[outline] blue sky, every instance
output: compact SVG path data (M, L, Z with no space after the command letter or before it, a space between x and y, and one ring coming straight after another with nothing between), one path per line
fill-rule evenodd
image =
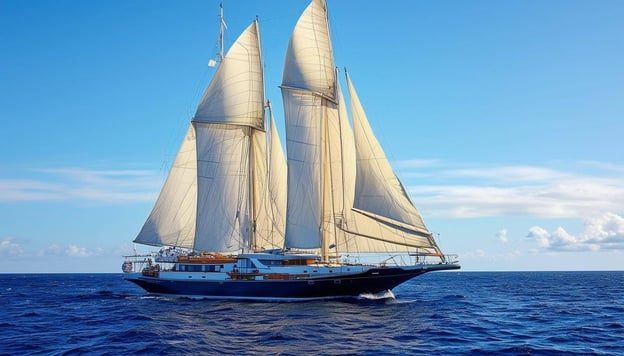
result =
M328 0L337 66L348 67L372 126L430 229L439 235L438 241L446 253L459 253L464 270L567 270L624 269L624 65L624 1L397 1L372 2ZM132 242L150 211L198 101L214 70L206 65L216 52L218 1L155 1L0 0L0 272L119 272L122 254L132 251ZM225 1L228 46L258 14L264 55L267 93L282 129L280 82L288 36L307 1Z

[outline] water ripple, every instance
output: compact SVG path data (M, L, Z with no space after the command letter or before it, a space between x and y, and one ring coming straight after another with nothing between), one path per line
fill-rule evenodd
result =
M621 336L624 325L624 272L559 272L483 273L447 272L427 274L396 288L393 293L340 300L293 303L238 302L150 296L115 274L91 275L0 275L3 308L0 325L3 341L0 345L0 354L161 354L165 355L202 354L296 355L305 354L362 355L449 354L532 354L547 355L586 354L607 355L624 354L624 340Z

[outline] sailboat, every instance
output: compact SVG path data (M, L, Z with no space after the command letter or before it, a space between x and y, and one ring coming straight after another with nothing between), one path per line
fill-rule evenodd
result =
M160 251L149 254L127 256L123 265L124 277L150 293L208 298L292 301L349 297L387 292L400 284L426 272L460 269L457 256L443 254L392 168L372 130L349 75L344 71L349 101L343 95L334 61L325 0L313 0L302 13L291 35L287 50L281 86L285 120L286 156L283 151L271 108L264 95L264 79L258 20L253 21L242 33L223 57L200 102L155 205L134 243L160 247Z

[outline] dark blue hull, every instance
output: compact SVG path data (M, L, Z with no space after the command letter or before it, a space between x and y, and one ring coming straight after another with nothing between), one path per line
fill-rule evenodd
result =
M143 276L127 279L151 293L174 295L192 296L221 299L282 300L302 300L350 297L368 293L374 294L389 290L410 279L433 270L458 269L459 265L434 265L423 268L415 269L391 268L380 268L372 269L362 273L324 278L289 280L226 280L218 281L196 280L174 280Z

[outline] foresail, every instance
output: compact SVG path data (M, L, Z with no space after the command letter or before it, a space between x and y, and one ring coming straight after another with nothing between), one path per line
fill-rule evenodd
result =
M306 9L299 19L291 36L286 56L282 85L282 91L285 115L288 164L288 195L285 246L308 249L321 247L324 191L326 177L325 172L325 134L327 118L337 110L335 94L336 82L325 2L321 0L314 0Z
M351 105L357 160L357 174L354 207L358 209L389 218L411 226L425 234L430 234L425 225L419 213L407 195L401 183L393 171L381 146L373 133L352 83L347 74L347 80Z
M202 98L193 119L196 122L207 122L212 123L235 124L253 127L260 130L264 130L264 93L261 54L259 45L257 21L254 21L239 37L227 53Z
M192 248L194 243L197 194L196 155L196 137L194 128L191 124L187 132L171 168L168 177L148 218L134 242L147 245L164 246L174 246Z
M424 234L420 231L411 226L363 211L353 209L348 224L343 227L344 238L337 240L336 251L340 253L369 252L400 252L417 251L422 253L437 254L441 254L431 235Z

